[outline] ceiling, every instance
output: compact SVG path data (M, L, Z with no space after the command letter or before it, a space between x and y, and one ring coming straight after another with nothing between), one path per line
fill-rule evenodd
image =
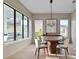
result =
M51 9L50 4L50 0L19 0L30 12L35 13L50 13L51 12L50 9L51 11L50 7ZM71 0L53 0L52 7L52 13L72 13L76 8L76 4L71 2L73 1Z

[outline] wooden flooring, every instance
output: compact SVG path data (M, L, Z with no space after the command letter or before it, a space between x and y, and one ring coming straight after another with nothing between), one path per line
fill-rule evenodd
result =
M15 54L5 59L36 59L35 54L34 56L35 49L34 45L29 45L31 46L26 47L20 51L15 53ZM44 55L43 49L42 51L41 49L39 59L65 59L65 57L63 56L56 57L55 55L48 56ZM69 59L76 59L75 55L75 51L71 53L70 54L68 58Z

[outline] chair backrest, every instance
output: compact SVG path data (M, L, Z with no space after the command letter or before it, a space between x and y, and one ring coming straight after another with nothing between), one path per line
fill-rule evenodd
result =
M33 39L35 40L35 47L38 48L39 46L38 38Z
M64 41L66 38L63 36L61 36L61 41L65 42Z
M41 42L45 42L46 40L45 41L45 36L42 36L41 41Z
M64 45L67 46L69 46L69 39L65 39L64 41Z

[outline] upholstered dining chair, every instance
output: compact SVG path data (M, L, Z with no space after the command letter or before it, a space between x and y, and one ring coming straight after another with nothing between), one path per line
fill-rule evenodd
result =
M47 43L45 39L46 39L45 36L42 36L41 39L41 44L45 44L46 46Z
M36 38L34 39L35 40L35 47L36 47L35 56L36 56L36 54L37 54L37 58L39 59L39 53L40 53L40 49L44 49L44 53L45 53L45 49L47 49L47 45L44 44L42 44L39 42L39 38ZM37 54L38 53L38 54Z
M64 44L64 40L65 40L64 36L61 35L59 39L60 39L58 42L58 44Z
M70 40L66 39L64 40L64 44L61 44L61 43L57 45L56 55L58 53L58 49L61 49L59 50L64 49L65 53L65 55L66 59L67 59L67 55L69 55L68 47L69 43L69 41Z

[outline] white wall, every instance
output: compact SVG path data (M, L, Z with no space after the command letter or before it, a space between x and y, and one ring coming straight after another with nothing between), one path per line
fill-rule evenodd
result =
M52 18L54 18L58 20L63 19L70 19L70 17L71 13L54 13L56 14L52 14ZM43 13L39 13L41 14L33 14L33 20L45 20L50 18L50 14L46 13L47 14Z
M71 16L71 31L72 39L72 43L75 50L76 47L76 11L74 11Z

